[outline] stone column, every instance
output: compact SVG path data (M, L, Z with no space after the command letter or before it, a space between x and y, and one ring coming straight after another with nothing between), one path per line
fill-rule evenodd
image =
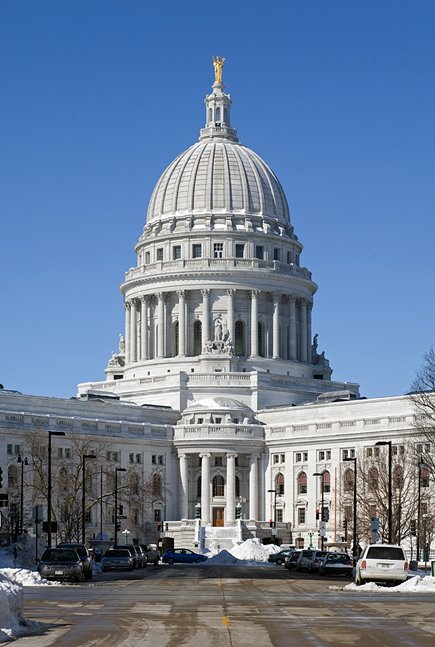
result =
M149 359L149 355L148 328L148 296L142 296L141 301L141 359L145 360Z
M290 335L289 352L289 356L290 360L297 360L297 347L296 324L296 297L289 297L289 306L290 310L289 315Z
M227 329L230 337L231 343L234 348L235 344L234 321L234 299L235 289L226 289L227 299Z
M252 520L258 520L258 460L259 454L251 454L250 457L249 484L249 518Z
M130 317L131 305L129 301L125 301L124 305L125 307L125 362L127 366L130 362Z
M306 363L307 361L307 303L305 299L299 299L300 323L300 361Z
M211 453L200 453L201 461L201 519L203 525L210 525L210 461Z
M235 521L235 507L236 503L235 498L235 459L237 455L236 453L226 453L227 463L227 472L226 495L226 523L229 525L234 525Z
M202 289L201 292L203 298L202 309L202 348L210 339L210 320L209 305L209 301L210 289Z
M307 305L307 362L310 363L312 362L312 353L311 349L312 333L312 322L311 318L312 308L312 302L308 302Z
M257 299L259 292L258 290L252 290L251 293L251 352L250 357L258 357L258 306Z
M278 359L280 356L280 344L279 331L280 313L280 309L281 295L278 293L273 293L273 333L272 335L273 339L273 346L272 355L273 359Z
M158 337L157 358L164 358L164 343L165 335L164 300L164 295L161 291L157 295L158 302L157 303L157 325Z
M179 513L181 519L188 519L188 459L186 454L181 454L178 456L180 463L180 477L181 485L180 489L179 506Z
M178 356L185 356L185 340L186 336L185 329L185 298L186 294L184 290L177 291L178 301L178 307L179 311L178 320L179 325L178 328L178 337L179 335L178 344Z
M130 325L130 362L137 362L137 303L135 298L131 300Z

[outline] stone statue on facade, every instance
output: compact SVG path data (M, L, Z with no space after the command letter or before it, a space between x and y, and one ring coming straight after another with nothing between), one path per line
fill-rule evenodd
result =
M121 334L119 334L119 348L118 353L121 354L125 354L125 339L123 335Z
M223 337L223 331L222 324L220 319L217 319L215 322L215 340L217 340L221 341Z
M221 58L218 56L214 57L213 58L213 64L215 76L215 82L218 83L222 83L222 73L223 67L225 60L225 58Z
M313 338L313 342L311 348L311 352L312 356L311 361L313 365L329 367L329 360L325 356L325 352L323 351L319 355L318 350L318 334L316 333Z

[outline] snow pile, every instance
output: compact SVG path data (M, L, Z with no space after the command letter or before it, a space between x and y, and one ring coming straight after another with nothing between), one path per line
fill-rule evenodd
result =
M267 561L270 554L279 552L279 547L271 544L267 545L263 545L258 538L248 539L248 540L237 546L228 550L223 550L209 558L204 564L211 565L232 565L236 566L257 565L264 565Z
M24 586L44 586L49 585L59 586L62 584L57 581L49 581L42 578L38 572L32 571L26 569L6 568L0 568L0 574L7 578L12 582Z
M0 574L0 642L8 640L22 633L22 628L28 624L23 615L23 593L22 586L9 580L6 576Z
M349 584L342 589L348 591L387 593L435 593L435 577L429 576L415 576L400 584L392 587L382 586L372 582L359 586L354 583ZM332 589L337 587L328 587Z

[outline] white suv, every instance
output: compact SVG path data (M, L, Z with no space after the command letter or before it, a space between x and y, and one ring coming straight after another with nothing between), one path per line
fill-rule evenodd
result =
M403 550L399 545L381 544L374 544L366 546L363 551L356 565L355 582L358 585L371 581L395 582L400 583L406 580L408 575L408 563Z

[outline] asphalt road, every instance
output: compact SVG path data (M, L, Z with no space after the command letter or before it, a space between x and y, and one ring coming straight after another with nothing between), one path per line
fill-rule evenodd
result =
M343 587L348 581L299 574L291 575L282 567L271 565L260 567L237 567L189 565L151 567L125 574L106 573L80 585L64 585L60 587L33 587L25 589L25 617L42 624L32 634L14 641L17 647L142 647L180 647L262 647L290 645L297 647L386 646L435 646L435 594L396 594L387 589L383 594L330 590L330 586Z

